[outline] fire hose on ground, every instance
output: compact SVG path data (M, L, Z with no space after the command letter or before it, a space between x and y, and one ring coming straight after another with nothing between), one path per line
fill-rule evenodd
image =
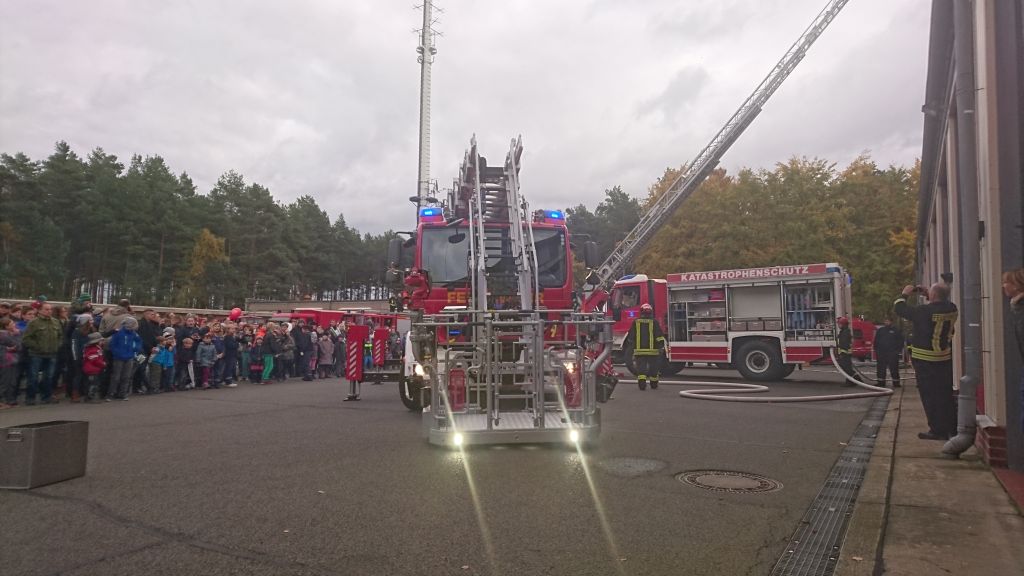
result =
M716 388L700 390L686 390L678 392L681 397L694 399L733 402L780 403L809 402L879 397L893 394L894 390L865 383L856 377L865 377L858 373L854 375L846 373L839 364L835 354L835 349L830 349L830 357L835 368L847 381L866 390L862 392L854 392L839 394L803 396L783 396L767 397L735 396L735 394L766 392L770 391L769 387L758 384L731 382L686 381L685 385L708 386L715 386Z

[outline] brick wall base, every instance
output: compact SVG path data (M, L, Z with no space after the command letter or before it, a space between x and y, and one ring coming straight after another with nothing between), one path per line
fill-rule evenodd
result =
M991 426L989 427L979 428L975 443L985 462L992 467L997 468L1007 468L1007 449L1006 428L999 426Z

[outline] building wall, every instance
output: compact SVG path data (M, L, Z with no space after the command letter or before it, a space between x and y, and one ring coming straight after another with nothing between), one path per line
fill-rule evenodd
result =
M1022 240L1021 137L1022 99L1022 48L1024 44L1024 9L1021 0L974 0L975 119L976 123L978 206L983 231L978 244L981 272L981 299L982 369L979 393L979 421L983 427L981 439L990 463L1024 469L1024 438L1021 429L1021 392L1018 384L1022 367L1001 288L1001 272L1024 265ZM948 112L944 131L939 132L943 147L934 160L939 167L930 197L931 206L920 206L921 218L929 218L925 236L919 246L919 268L922 283L938 282L941 272L954 272L953 299L959 306L962 300L961 240L957 109L955 86L947 86ZM962 376L962 326L954 341L954 375L957 380ZM929 67L929 76L949 75L938 63ZM1001 445L990 440L1004 438ZM933 24L933 37L939 37Z

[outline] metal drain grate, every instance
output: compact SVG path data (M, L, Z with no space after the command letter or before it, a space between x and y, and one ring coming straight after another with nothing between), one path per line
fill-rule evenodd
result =
M783 486L780 482L758 475L742 472L718 470L699 470L678 474L677 479L686 484L704 489L722 492L739 493L764 493L780 490Z
M803 518L799 527L787 546L785 551L771 572L771 576L829 576L834 573L840 550L858 492L864 477L877 435L878 429L883 420L890 396L883 396L876 399L832 469L828 478Z

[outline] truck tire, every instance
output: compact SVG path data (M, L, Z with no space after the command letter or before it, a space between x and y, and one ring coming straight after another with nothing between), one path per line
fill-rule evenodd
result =
M794 372L796 368L796 364L785 364L780 378L786 378Z
M733 364L745 379L756 381L769 381L778 380L783 378L784 366L780 352L776 345L760 340L755 340L743 344L734 358Z
M667 357L663 357L663 362L661 370L661 376L673 376L679 374L683 369L687 367L687 362L672 362Z
M635 377L637 374L633 360L633 356L632 351L622 350L623 363L626 369Z
M421 412L425 407L421 402L421 391L423 387L418 378L412 378L400 377L398 387L402 403L406 406L408 410L415 412ZM429 406L429 399L426 404Z

